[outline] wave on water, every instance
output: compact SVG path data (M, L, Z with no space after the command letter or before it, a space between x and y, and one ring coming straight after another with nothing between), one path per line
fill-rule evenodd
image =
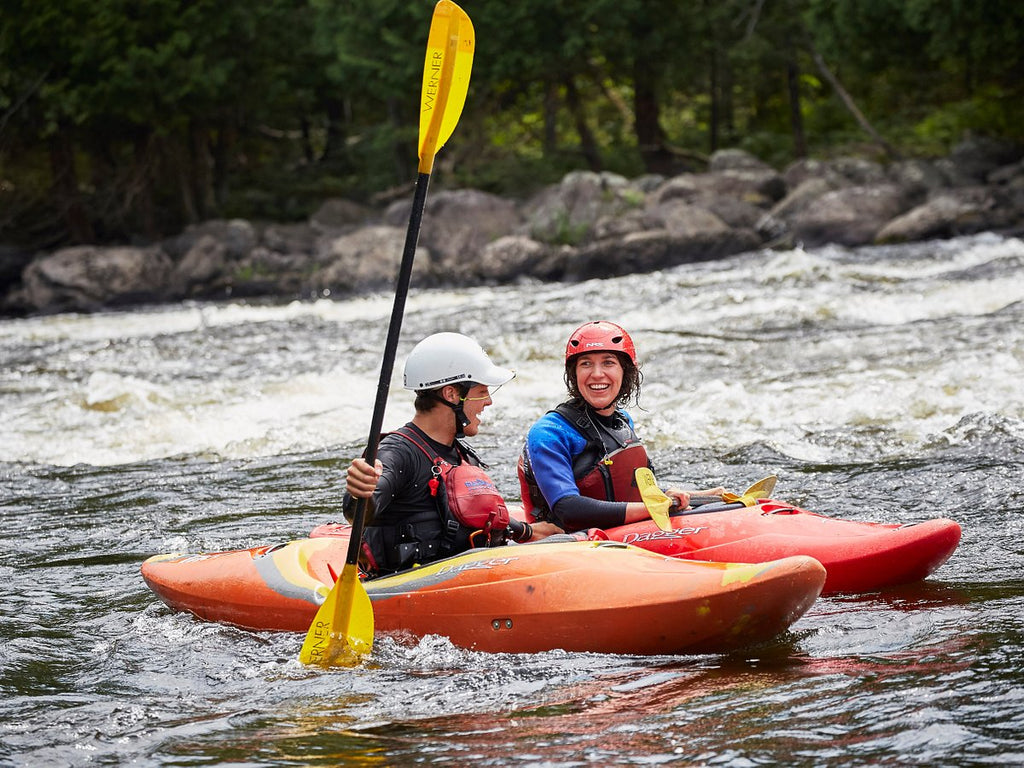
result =
M925 449L969 416L1000 417L1008 431L1018 434L1024 421L1024 350L1019 329L1024 316L1024 241L984 235L957 240L873 248L753 253L659 272L569 285L553 284L413 292L409 299L384 428L396 427L411 415L410 395L401 388L401 359L416 340L438 330L461 330L479 338L495 359L519 371L486 412L483 443L520 444L530 422L562 397L561 355L568 332L580 322L602 316L626 325L636 340L645 376L641 407L632 409L643 435L655 448L692 447L725 453L756 442L803 461L841 461L866 452L880 457ZM267 304L191 304L94 315L59 315L0 322L0 352L8 362L0 376L0 461L66 466L79 463L106 466L180 456L238 459L361 445L368 428L392 296L385 294L340 300Z

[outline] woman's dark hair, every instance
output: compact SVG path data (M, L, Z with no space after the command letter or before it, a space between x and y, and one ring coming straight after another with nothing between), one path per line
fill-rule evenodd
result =
M621 387L615 402L618 406L627 407L631 402L639 406L639 400L643 375L641 371L625 353L615 351L614 353L618 359L623 370L623 378ZM579 389L576 372L576 364L580 355L576 355L566 361L564 379L570 399L575 403L584 403L585 399Z

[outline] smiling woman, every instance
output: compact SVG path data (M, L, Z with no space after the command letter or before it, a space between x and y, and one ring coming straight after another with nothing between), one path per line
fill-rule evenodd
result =
M611 527L647 519L650 515L634 480L636 469L649 467L648 455L635 431L632 417L622 407L638 399L643 378L638 366L634 342L623 327L608 321L589 321L570 334L565 353L565 381L570 399L542 416L530 430L518 467L525 512L531 522L549 521L568 531ZM672 488L668 492L684 509L688 506L690 493ZM723 487L698 492L708 497L722 494Z

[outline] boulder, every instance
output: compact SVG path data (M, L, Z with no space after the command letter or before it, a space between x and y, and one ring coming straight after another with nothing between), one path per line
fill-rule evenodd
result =
M225 259L240 259L247 255L256 245L259 239L255 227L251 222L241 219L213 220L190 226L179 236L164 241L161 245L162 250L174 260L178 261L194 247L199 240L208 237L223 243Z
M852 247L873 243L878 232L890 221L908 210L915 202L906 188L895 184L884 184L876 186L853 186L827 192L791 214L783 216L795 239L807 247L815 247L831 243Z
M38 257L30 263L23 273L23 287L21 298L29 311L94 311L104 307L160 301L167 296L172 267L171 259L159 248L76 246Z
M474 265L485 246L495 240L516 231L523 222L515 202L480 190L464 189L440 192L429 197L421 226L419 244L433 254L441 282L456 284L463 282L460 273L474 274ZM390 206L385 219L387 223L407 229L411 200Z
M331 198L323 202L320 206L309 218L309 225L321 232L338 233L371 223L377 218L373 208L348 200L340 198Z
M384 225L375 225L359 229L349 234L338 237L330 241L327 254L322 259L326 264L310 277L310 285L317 292L345 293L363 290L378 291L393 289L396 282L404 248L406 229ZM438 283L434 274L432 254L420 245L417 249L413 266L412 279L414 285L426 286Z
M509 235L498 239L484 246L475 265L475 276L487 284L497 284L517 282L532 277L541 277L551 269L550 258L554 248L522 235Z
M876 242L883 243L903 242L950 237L998 229L1011 224L1015 215L1002 204L993 190L986 187L976 186L944 190L917 206L887 223L876 235Z
M675 235L665 230L658 230L636 233L620 239L598 242L577 250L566 259L565 271L560 279L575 281L654 271L683 264L717 259L758 248L761 242L757 234L749 230L723 229L715 232L702 232L692 235Z
M544 243L579 245L594 239L594 228L597 222L609 216L622 216L642 206L646 198L644 192L621 176L609 173L573 172L565 176L559 184L550 186L526 202L524 208L525 222L517 232Z

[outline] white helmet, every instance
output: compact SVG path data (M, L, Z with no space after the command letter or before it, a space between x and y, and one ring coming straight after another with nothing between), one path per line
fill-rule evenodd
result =
M459 333L444 332L432 335L419 342L410 353L404 366L404 388L411 390L428 390L462 382L469 382L494 387L507 383L515 376L515 371L495 366L480 345L472 339Z

